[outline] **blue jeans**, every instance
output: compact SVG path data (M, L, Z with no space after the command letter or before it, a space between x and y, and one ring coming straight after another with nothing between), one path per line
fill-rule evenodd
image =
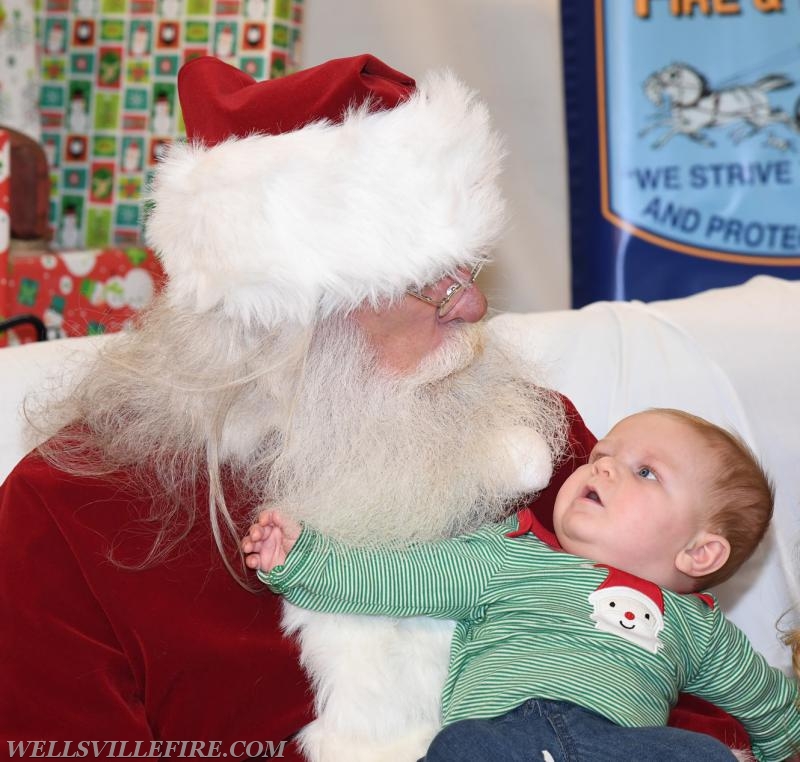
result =
M727 746L707 735L668 727L629 728L620 726L588 710L567 702L535 700L528 701L509 713L489 720L465 720L448 725L434 739L422 762L561 762L730 762L736 758Z

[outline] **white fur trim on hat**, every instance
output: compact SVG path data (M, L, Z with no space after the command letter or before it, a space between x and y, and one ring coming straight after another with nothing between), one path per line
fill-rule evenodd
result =
M390 110L370 113L366 107L350 111L340 125L321 121L290 133L233 139L209 148L187 144L173 145L157 171L153 191L154 207L147 224L148 241L160 257L168 276L167 294L175 305L201 312L219 307L234 319L271 326L287 320L307 323L334 312L351 310L366 300L375 307L382 299L399 297L409 285L420 287L461 266L474 264L494 243L502 227L505 206L497 183L503 151L500 139L491 127L488 112L475 94L449 72L430 75L408 100Z

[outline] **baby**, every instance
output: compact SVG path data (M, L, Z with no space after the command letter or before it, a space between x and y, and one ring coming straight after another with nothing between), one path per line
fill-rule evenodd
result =
M469 535L394 551L348 548L299 525L277 511L263 511L242 542L247 563L269 587L299 606L325 612L377 614L395 617L426 615L457 620L442 699L443 725L424 758L427 762L603 759L732 760L732 751L711 737L664 726L671 706L681 690L703 697L737 717L748 730L757 759L780 762L800 748L799 687L755 652L742 633L724 618L711 595L698 591L729 578L751 554L765 533L772 513L772 491L767 478L745 445L723 429L681 411L659 409L633 415L619 422L564 484L556 497L551 532L527 508L500 524L485 526Z

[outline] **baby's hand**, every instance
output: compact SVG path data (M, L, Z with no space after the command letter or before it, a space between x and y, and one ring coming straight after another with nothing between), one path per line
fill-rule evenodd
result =
M287 556L299 537L302 529L301 525L277 511L271 510L264 510L259 515L256 521L250 528L241 543L241 548L246 557L245 562L248 568L269 572L275 567L285 563Z

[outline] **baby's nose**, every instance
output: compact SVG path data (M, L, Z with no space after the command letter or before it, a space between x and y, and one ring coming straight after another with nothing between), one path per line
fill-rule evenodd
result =
M601 474L609 477L614 474L616 466L612 458L608 456L603 456L595 461L593 465L593 470L595 474Z

